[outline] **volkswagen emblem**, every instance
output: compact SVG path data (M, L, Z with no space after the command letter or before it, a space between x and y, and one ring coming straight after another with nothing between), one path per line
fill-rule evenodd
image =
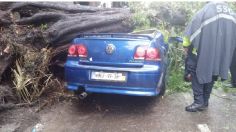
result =
M108 44L106 47L106 52L107 54L111 54L115 51L116 47L112 44Z

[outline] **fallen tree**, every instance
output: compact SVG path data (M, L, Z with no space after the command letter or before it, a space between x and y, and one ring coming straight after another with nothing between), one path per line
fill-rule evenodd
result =
M66 58L68 46L72 39L82 33L91 33L130 32L133 28L131 20L131 14L128 9L122 9L102 8L86 6L82 6L78 4L74 4L73 2L60 3L52 2L32 2L14 3L9 2L5 3L0 3L0 28L1 32L0 37L0 76L1 78L7 68L11 67L12 78L14 90L20 97L23 102L32 102L36 97L40 96L47 87L51 87L56 84L52 80L51 72L55 70L56 66L62 66ZM3 108L11 108L7 106L0 105ZM64 71L56 71L60 73Z
M74 36L70 34L76 34L85 32L89 31L90 32L127 32L131 31L132 27L130 27L130 24L126 22L129 21L131 16L128 10L122 9L106 9L94 7L91 7L76 5L72 3L50 3L43 2L39 3L18 3L12 5L11 11L19 13L20 19L16 20L16 24L25 25L34 24L32 25L47 24L48 27L44 34L45 39L51 44L54 44L60 42L59 40L66 39L70 39L74 37ZM117 24L121 24L118 31L111 28L107 29L107 26L112 26L117 27ZM28 12L30 9L31 13Z
M55 50L58 46L62 46L70 42L76 36L81 33L97 33L101 32L105 33L112 32L130 32L132 29L130 22L131 15L128 10L124 9L111 9L83 6L69 2L64 3L48 2L36 2L34 3L28 2L24 3L0 3L0 20L0 24L2 29L12 27L15 35L13 36L17 44L30 45L31 48L37 48L39 49L53 47ZM30 29L28 28L30 25Z

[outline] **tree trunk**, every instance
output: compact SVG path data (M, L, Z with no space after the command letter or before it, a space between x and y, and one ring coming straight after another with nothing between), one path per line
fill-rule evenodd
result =
M16 3L8 2L0 3L0 27L1 33L5 32L7 37L8 41L2 41L3 37L0 33L0 51L2 54L4 50L3 45L10 45L10 47L18 46L21 44L29 48L26 49L37 52L44 48L52 48L52 58L50 65L58 64L62 64L65 59L67 55L68 44L74 38L80 34L85 33L111 33L122 32L124 33L132 31L133 27L131 21L131 13L126 9L101 8L88 6L84 6L70 2L63 2L65 3L57 2L14 2ZM10 64L14 61L11 57L13 53L9 53L8 56L0 54L0 77L2 74ZM23 55L25 51L16 50L14 51L19 52ZM13 32L7 32L8 30ZM9 50L13 52L14 50Z

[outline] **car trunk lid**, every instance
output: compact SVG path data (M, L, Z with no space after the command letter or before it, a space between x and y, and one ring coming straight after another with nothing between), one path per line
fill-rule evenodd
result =
M87 48L88 56L85 58L80 58L79 61L80 64L89 65L113 66L128 67L140 67L144 64L144 60L135 60L134 57L137 47L142 46L149 46L150 42L149 38L121 38L107 37L103 38L93 37L86 38L82 37L84 38L79 38L75 39L73 43L76 44L82 44Z

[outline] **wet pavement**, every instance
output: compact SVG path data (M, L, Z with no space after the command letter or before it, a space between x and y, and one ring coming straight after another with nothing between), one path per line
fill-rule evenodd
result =
M191 113L185 111L184 107L192 102L192 97L191 93L178 93L164 96L163 98L150 98L115 95L100 95L94 94L83 101L78 100L62 102L45 109L39 113L39 120L33 124L41 124L43 132L101 132L119 132L123 131L132 132L210 132L236 132L236 96L231 93L227 94L218 90L214 90L211 96L209 108L205 111L201 112ZM32 131L32 126L28 126L24 131ZM0 129L0 130L4 130L4 126Z
M82 102L66 102L53 106L50 112L45 113L41 118L41 122L44 126L44 131L50 132L54 131L71 132L81 131L82 132L118 132L122 131L141 132L193 132L202 131L223 132L227 131L232 132L236 132L236 97L231 94L226 94L216 90L214 90L210 102L210 106L206 111L193 113L185 112L184 107L192 102L192 97L191 93L179 93L166 96L162 98L150 98L136 97L112 95L93 95Z

